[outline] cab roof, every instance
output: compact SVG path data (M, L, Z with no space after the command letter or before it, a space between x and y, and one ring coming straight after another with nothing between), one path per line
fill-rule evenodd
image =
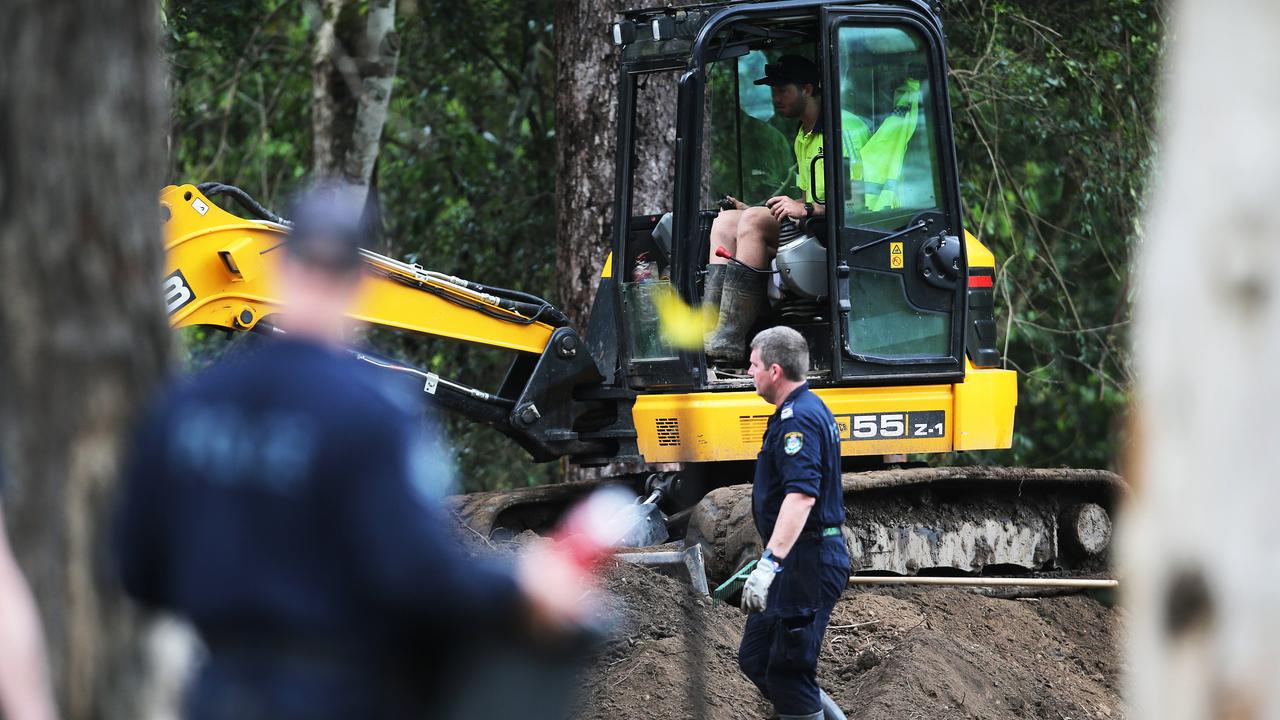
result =
M664 16L673 17L681 13L704 13L708 17L716 12L724 9L763 6L779 9L793 7L798 9L817 8L823 6L851 7L860 5L901 6L908 6L937 18L941 12L941 3L927 0L847 0L843 2L834 2L830 0L741 0L676 6L661 6L623 11L622 16L628 20L639 21L649 20Z
M940 5L934 0L845 0L839 3L828 0L757 0L749 1L707 3L674 7L669 6L623 11L624 20L615 25L615 38L623 47L622 59L624 63L676 63L688 59L697 39L708 25L719 25L719 20L742 11L778 19L781 23L754 25L749 22L734 22L738 42L751 45L795 38L802 33L801 23L812 22L805 16L821 7L897 9L925 16L941 30ZM627 25L625 33L619 28Z

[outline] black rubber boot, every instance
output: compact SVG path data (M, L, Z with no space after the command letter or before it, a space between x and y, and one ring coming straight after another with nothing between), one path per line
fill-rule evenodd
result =
M725 270L720 305L718 326L714 333L705 340L706 353L712 362L737 367L745 366L746 334L754 322L766 298L766 286L769 277L768 273L753 272L738 265L728 265Z
M824 690L820 690L820 704L823 720L847 720L845 715L835 702Z
M719 307L721 299L727 265L723 264L707 264L704 285L704 291L702 303L705 306Z
M727 266L723 264L708 264L704 286L704 291L702 303L703 308L711 308L714 317L718 320L724 282L725 272ZM709 345L715 333L715 328L704 334L704 347Z

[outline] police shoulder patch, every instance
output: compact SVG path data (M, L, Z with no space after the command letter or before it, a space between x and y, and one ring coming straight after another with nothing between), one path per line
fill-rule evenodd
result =
M803 445L803 434L800 432L787 432L784 437L784 452L788 455L794 455L799 452Z

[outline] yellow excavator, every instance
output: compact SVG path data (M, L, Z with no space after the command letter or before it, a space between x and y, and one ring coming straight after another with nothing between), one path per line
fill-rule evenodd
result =
M704 353L668 344L656 310L659 294L673 294L694 307L701 301L712 223L725 194L758 203L774 193L796 196L799 173L808 172L809 187L825 187L825 217L804 223L777 248L768 304L756 328L785 324L801 332L811 347L810 385L838 418L846 467L847 538L855 573L985 572L1101 569L1110 539L1110 512L1123 483L1106 471L921 466L906 457L1010 447L1017 399L1015 372L1001 368L994 313L995 257L963 227L941 22L934 6L920 0L839 3L786 0L631 11L610 28L620 56L612 239L586 329L575 328L554 305L533 295L447 275L363 250L367 279L351 317L367 324L511 351L511 365L499 390L487 392L363 349L354 354L406 379L406 392L499 430L541 462L563 458L580 466L661 466L614 479L631 484L662 526L636 545L676 540L702 547L710 577L720 579L758 551L746 484L772 407L757 396L745 375L710 366ZM282 308L273 284L289 223L235 187L208 182L166 187L160 195L168 256L163 292L171 323L276 335ZM767 89L752 82L784 53L811 57L822 71L824 148L843 148L798 170L788 148L796 126L775 114ZM457 505L474 529L490 538L546 528L589 483L464 496ZM853 118L867 130L860 152L842 139ZM246 218L213 203L216 196L240 205ZM656 163L675 171L655 181L649 169Z

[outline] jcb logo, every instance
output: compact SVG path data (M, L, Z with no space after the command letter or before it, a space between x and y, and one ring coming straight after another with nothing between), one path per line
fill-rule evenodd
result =
M164 279L163 290L167 314L172 315L195 299L195 295L189 286L180 268Z
M836 418L836 425L840 438L848 438L851 434L850 421L849 416L840 416Z

